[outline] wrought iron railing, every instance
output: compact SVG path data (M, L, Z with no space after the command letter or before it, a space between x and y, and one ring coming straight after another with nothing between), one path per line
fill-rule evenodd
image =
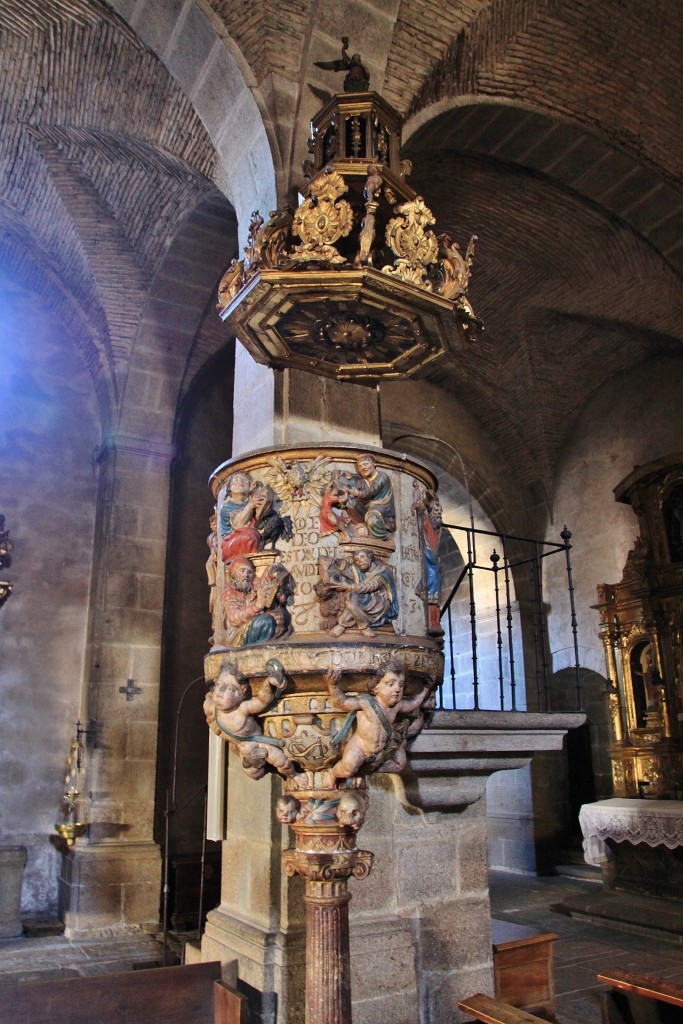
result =
M542 541L475 528L443 524L455 541L463 563L456 571L455 582L441 611L441 624L444 631L445 674L438 693L438 707L445 709L552 711L547 617L543 597L543 566L546 558L564 553L562 572L566 573L570 612L567 628L572 633L577 711L582 707L577 626L571 560L571 533L565 526L561 533L561 542ZM478 553L485 547L487 556L481 558ZM479 596L483 591L486 597L484 603Z

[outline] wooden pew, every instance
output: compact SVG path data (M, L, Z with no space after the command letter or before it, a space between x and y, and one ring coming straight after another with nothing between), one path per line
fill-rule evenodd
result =
M599 982L612 986L610 991L601 993L603 1024L683 1024L683 987L659 978L617 970L598 975Z
M598 981L613 987L610 991L600 993L603 1024L683 1024L683 986L650 976L616 970L598 976ZM459 1002L459 1008L484 1024L546 1024L543 1020L511 1005L483 994L477 994Z
M459 1002L459 1008L464 1012L471 1014L475 1020L480 1021L484 1024L547 1024L547 1021L499 1000L495 999L484 994L479 993Z
M247 1024L247 998L223 985L220 961L199 964L54 980L0 985L0 1024L125 1024Z
M495 997L501 1001L537 1014L554 1018L555 1002L553 960L553 946L558 937L554 932L543 932L505 920L491 919Z

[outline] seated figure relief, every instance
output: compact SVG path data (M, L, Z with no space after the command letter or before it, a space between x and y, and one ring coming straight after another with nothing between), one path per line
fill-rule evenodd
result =
M332 609L323 607L323 616L331 610L337 621L329 631L331 636L340 637L348 630L358 630L366 636L373 637L377 629L389 626L398 617L399 607L394 567L380 560L371 549L362 549L353 553L352 557L332 558L324 556L320 558L320 570L321 582L315 586L316 592L323 606L331 603Z
M233 558L225 567L225 585L222 595L222 606L225 644L230 647L242 647L257 643L288 636L292 631L290 614L287 605L292 593L293 581L290 573L282 563L278 562L266 567L258 578L253 561L244 555Z

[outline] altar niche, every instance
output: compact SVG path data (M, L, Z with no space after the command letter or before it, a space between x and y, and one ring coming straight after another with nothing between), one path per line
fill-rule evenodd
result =
M643 797L653 799L683 799L683 740L680 714L683 702L683 452L637 468L614 489L617 500L631 505L638 518L639 534L627 556L620 583L598 585L598 607L609 680L607 698L613 734L609 752L612 764L613 788L615 797Z

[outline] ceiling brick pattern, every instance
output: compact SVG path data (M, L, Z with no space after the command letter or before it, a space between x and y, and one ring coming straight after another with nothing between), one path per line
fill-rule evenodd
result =
M242 212L250 209L249 146L258 133L254 110L270 118L270 141L284 168L281 186L298 178L287 157L305 137L312 96L306 82L340 88L339 76L312 70L313 61L331 59L331 41L348 32L352 52L367 47L374 77L384 67L384 96L409 116L406 152L415 162L411 182L435 212L438 228L465 244L471 233L479 236L470 295L488 330L479 343L432 374L432 383L476 418L495 452L532 496L551 496L556 463L580 411L604 381L664 353L679 353L683 235L682 146L683 83L678 63L683 41L683 8L680 4L613 0L469 0L445 6L435 0L400 0L371 7L349 0L330 6L299 0L284 5L271 0L187 0L159 8L139 0L115 3L128 24L98 0L7 0L2 6L2 138L0 244L18 280L42 289L69 323L99 390L111 406L121 406L132 362L138 360L136 388L156 357L181 396L227 338L208 326L214 277L236 252L229 201L216 193L214 179L243 190L232 198ZM244 151L225 150L221 135L243 109L235 99L251 90L257 101L250 110ZM220 79L206 77L215 63L229 65L232 91L220 92ZM192 106L211 92L203 125ZM151 51L134 32L144 22ZM224 173L230 158L241 173ZM262 180L255 160L252 181Z

